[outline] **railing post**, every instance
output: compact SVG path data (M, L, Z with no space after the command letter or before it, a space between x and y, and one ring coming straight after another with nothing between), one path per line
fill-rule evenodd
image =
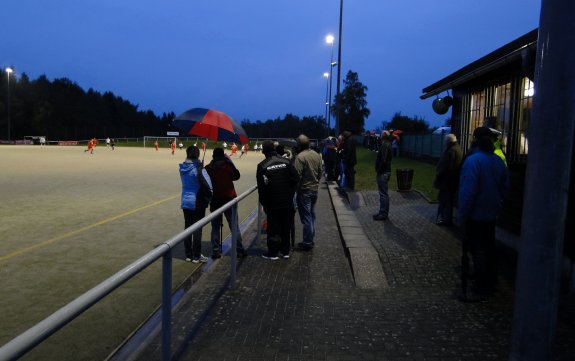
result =
M237 203L231 207L232 231L230 255L231 259L230 281L229 288L231 289L235 288L236 275L237 257L237 242L239 229L238 222L237 207Z
M163 255L162 266L162 361L169 361L171 357L171 303L172 271L172 248Z

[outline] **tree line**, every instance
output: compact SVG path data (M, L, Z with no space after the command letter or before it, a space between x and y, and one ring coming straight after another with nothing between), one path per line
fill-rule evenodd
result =
M2 114L2 124L0 134L7 135L8 90L6 85L10 85L10 107L11 139L20 139L29 135L44 135L49 139L74 140L111 137L115 138L130 137L139 137L151 134L164 134L168 124L174 116L172 112L158 117L151 111L140 111L138 106L108 91L101 93L90 88L85 92L79 85L67 78L61 78L50 81L44 74L32 81L25 73L18 77L11 76L9 83L6 75L2 71L0 93L0 114Z
M6 74L3 70L0 74L0 139L7 139L8 115L10 110L10 133L12 139L20 139L29 135L43 135L53 140L78 140L95 138L131 138L149 135L163 136L170 129L169 124L176 115L172 112L163 113L160 117L150 110L143 111L129 101L108 91L101 93L91 88L86 91L70 79L61 78L50 81L44 74L32 81L25 73L18 77L11 76L9 82ZM289 113L281 118L252 121L245 119L241 123L250 138L291 138L303 133L312 138L321 139L329 135L336 135L333 128L328 129L325 116L306 116L300 117ZM343 81L344 87L339 97L339 132L348 130L355 134L363 134L365 121L370 114L366 99L368 87L360 82L358 74L350 70ZM422 133L430 130L427 123L421 119L413 119L397 113L391 121L382 123L382 128L387 129L391 126L407 133ZM336 94L333 100L332 114L334 118L338 111ZM8 110L8 94L10 99Z

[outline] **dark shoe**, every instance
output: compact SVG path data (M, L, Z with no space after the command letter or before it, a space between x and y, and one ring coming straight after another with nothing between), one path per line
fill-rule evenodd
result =
M452 222L444 221L439 221L435 224L439 226L444 226L449 227L453 225L453 223Z
M262 254L262 258L270 260L277 260L280 258L276 255L272 255L268 253L264 253L266 254Z
M373 220L379 221L388 220L388 217L380 214L373 216Z
M290 257L289 253L284 254L281 252L280 251L279 256L280 258L285 259L289 259Z
M237 250L237 258L239 259L246 258L248 255L246 251L244 250Z
M313 245L304 244L303 242L299 242L298 245L298 249L302 251L309 251L313 249Z
M477 294L472 292L470 294L469 292L466 294L462 294L458 296L458 300L461 302L468 303L483 303L488 301L487 297L482 295Z
M221 253L219 252L213 252L211 258L215 260L216 259L222 258L221 257Z

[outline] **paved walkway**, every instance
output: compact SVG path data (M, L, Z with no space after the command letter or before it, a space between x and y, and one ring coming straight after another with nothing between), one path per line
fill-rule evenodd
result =
M459 289L460 236L457 230L439 227L434 224L436 205L430 204L416 192L401 193L391 192L390 221L374 221L370 218L378 209L377 192L356 193L348 195L350 202L333 185L321 187L317 207L316 248L310 252L294 252L289 260L267 261L258 256L265 251L265 237L249 249L250 256L240 263L235 289L222 291L221 287L229 271L229 257L222 258L202 276L184 297L174 314L174 330L172 352L177 360L469 360L508 360L513 300L513 258L506 257L501 270L500 292L487 303L462 303L456 300ZM557 335L557 360L572 360L575 353L575 326L572 317L564 317ZM138 360L160 360L159 335L143 344ZM256 232L253 226L243 238L252 239ZM301 240L301 227L298 222L296 237ZM568 310L562 309L562 315L571 315Z

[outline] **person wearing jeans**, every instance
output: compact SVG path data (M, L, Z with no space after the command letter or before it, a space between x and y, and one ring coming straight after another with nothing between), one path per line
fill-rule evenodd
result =
M315 214L314 210L317 199L318 190L322 172L322 159L320 154L310 149L310 143L308 137L302 134L297 139L298 148L299 152L294 162L294 166L301 179L297 192L297 198L298 210L303 228L303 241L299 245L300 249L305 251L310 250L314 247L315 223Z
M388 219L389 211L389 202L388 185L391 174L390 172L384 172L386 173L377 174L376 179L378 188L380 205L379 208L379 212L373 216L373 220L384 220Z
M376 180L378 187L380 204L378 213L373 216L373 220L379 221L380 220L387 220L389 216L389 203L388 184L391 174L391 168L392 152L390 143L391 139L391 135L389 131L382 131L381 138L382 142L376 158L375 166L376 176Z
M303 226L303 241L300 247L305 249L306 248L310 249L314 247L315 225L315 207L318 197L317 191L299 191L296 197L299 215L300 215L300 219Z

